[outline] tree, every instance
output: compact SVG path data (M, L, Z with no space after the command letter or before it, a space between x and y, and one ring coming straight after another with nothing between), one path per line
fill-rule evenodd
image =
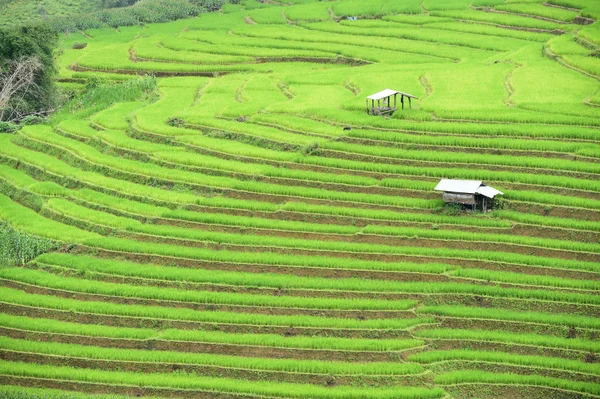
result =
M29 56L20 58L16 60L12 60L5 71L0 72L0 121L7 120L14 120L21 118L20 111L30 109L24 98L38 97L41 93L39 87L36 83L36 76L42 68L42 65L36 56Z
M18 120L29 114L44 113L53 108L56 98L53 77L56 71L53 51L58 39L58 34L51 28L42 24L31 25L0 29L0 120Z

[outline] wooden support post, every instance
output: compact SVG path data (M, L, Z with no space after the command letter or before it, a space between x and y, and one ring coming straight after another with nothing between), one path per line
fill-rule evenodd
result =
M381 100L378 100L378 110L380 114L381 112Z
M409 108L412 109L411 101L411 97L408 97L409 101Z
M402 109L404 109L404 97L405 96L401 95L401 101Z
M397 108L397 94L398 93L394 94L394 110L398 109Z
M371 107L371 112L373 115L374 111L374 100L372 100Z

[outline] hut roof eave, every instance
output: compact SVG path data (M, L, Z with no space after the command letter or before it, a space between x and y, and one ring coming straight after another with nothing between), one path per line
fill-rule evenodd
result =
M381 99L389 97L396 94L400 94L407 97L416 99L418 98L410 94L390 89L386 89L379 92L373 94L367 97L367 99L376 100L381 100Z
M493 198L497 195L503 195L504 193L487 185L481 181L469 180L442 179L434 189L436 191L440 191L465 194L480 194L489 198Z

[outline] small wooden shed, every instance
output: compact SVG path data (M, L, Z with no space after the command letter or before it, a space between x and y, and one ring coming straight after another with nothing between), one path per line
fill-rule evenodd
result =
M408 98L409 106L412 109L411 99L416 97L410 94L390 89L386 89L367 97L366 106L367 114L378 115L395 112L397 109L397 95L401 96L400 100L402 109L404 109L404 97ZM371 103L369 106L369 99ZM393 104L392 101L392 96L393 98Z
M435 188L434 190L443 192L443 200L447 203L456 203L471 206L474 211L478 208L484 211L492 208L495 196L504 194L502 192L487 185L481 181L467 180L442 179Z

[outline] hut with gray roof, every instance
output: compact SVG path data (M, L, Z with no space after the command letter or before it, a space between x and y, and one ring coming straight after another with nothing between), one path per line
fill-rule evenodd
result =
M409 107L412 108L411 99L419 99L411 94L410 94L390 89L386 89L367 97L366 106L367 114L376 115L391 114L397 110L397 96L400 95L400 101L402 109L404 109L405 97L408 99Z
M487 185L481 181L466 180L442 179L435 188L434 191L443 191L443 200L447 203L454 203L469 206L474 210L480 209L484 212L493 207L494 199L497 195L503 195L504 193Z

